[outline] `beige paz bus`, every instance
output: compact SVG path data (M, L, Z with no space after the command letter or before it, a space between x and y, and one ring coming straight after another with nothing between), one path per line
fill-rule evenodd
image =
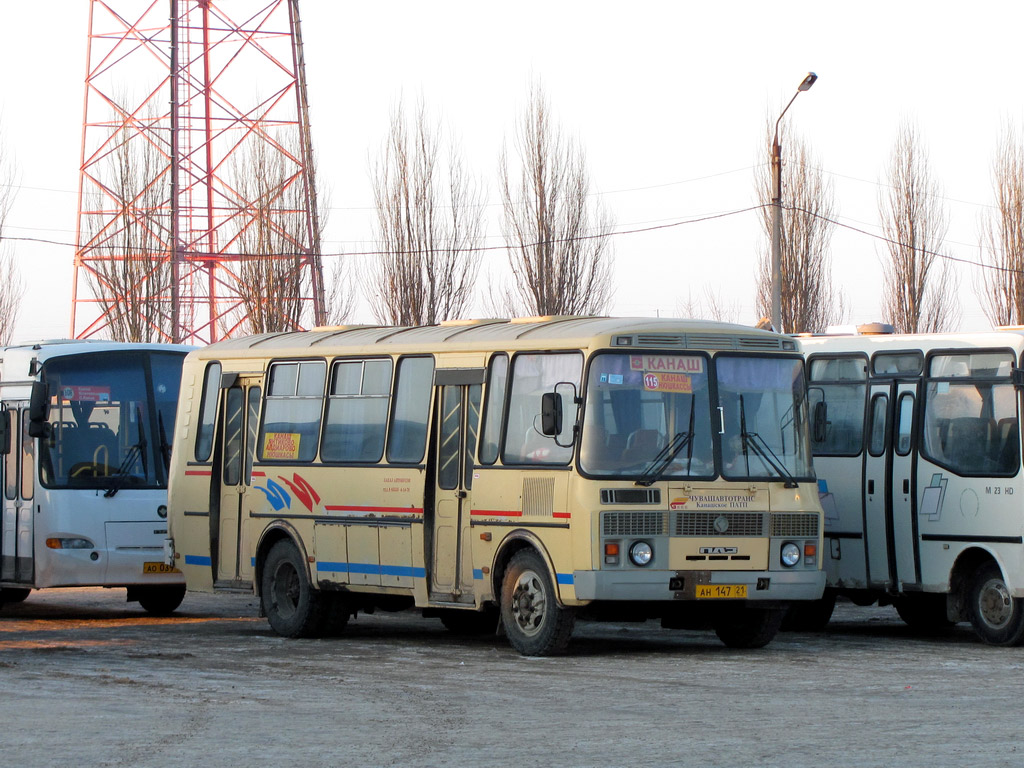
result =
M822 514L810 461L804 362L793 339L747 327L677 319L545 318L448 322L428 327L349 327L257 336L221 342L191 353L185 363L172 462L167 560L182 570L189 590L255 589L272 629L293 638L337 632L360 610L418 608L460 633L503 631L517 651L533 656L564 651L578 615L603 619L658 619L671 628L711 628L731 647L758 647L770 642L792 601L819 599L825 583L820 565Z

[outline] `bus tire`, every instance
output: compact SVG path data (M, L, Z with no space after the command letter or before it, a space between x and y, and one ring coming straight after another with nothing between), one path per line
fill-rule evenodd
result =
M438 616L446 629L453 634L465 636L476 636L496 633L499 617L499 613L495 606L489 604L482 611L453 609L443 609L438 612Z
M777 634L786 615L786 608L767 608L745 607L737 610L726 610L714 620L713 625L716 634L727 647L741 649L759 648L768 644Z
M322 628L320 634L330 637L340 636L346 628L352 612L348 596L340 593L328 594L322 594L321 598L324 603L322 614Z
M918 632L926 634L937 634L948 630L953 626L953 622L949 621L946 610L946 594L923 593L921 594L904 595L894 598L893 604L899 616L909 627Z
M818 600L794 602L786 611L785 617L781 626L781 631L818 632L823 631L829 623L834 610L836 599L836 593L827 590L822 598Z
M12 604L22 602L27 599L31 591L31 588L2 588L0 591L0 604L8 603Z
M565 651L574 628L575 616L573 611L558 604L552 580L545 563L536 550L524 549L513 556L504 574L501 595L501 620L510 643L519 653L529 656L557 655Z
M261 595L265 614L272 629L281 636L295 638L320 636L324 628L326 603L322 594L311 586L302 557L296 547L290 540L283 540L273 544L262 570Z
M149 613L156 616L167 616L173 613L180 605L185 597L186 591L185 585L174 585L172 586L155 586L138 588L136 592L140 606Z
M983 641L991 645L1004 646L1020 645L1024 638L1024 600L1013 597L999 568L993 561L979 567L970 581L968 610L972 626Z

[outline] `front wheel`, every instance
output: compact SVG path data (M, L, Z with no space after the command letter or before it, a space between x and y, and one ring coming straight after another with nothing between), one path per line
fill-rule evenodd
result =
M968 605L971 624L983 641L992 645L1005 646L1020 645L1024 638L1024 600L1013 597L999 568L995 563L988 563L978 569L971 580Z
M261 597L265 614L272 629L278 634L289 638L313 637L321 634L325 621L324 613L326 604L320 592L313 588L307 575L305 565L296 546L290 540L282 540L273 545L263 568L261 583Z
M782 631L815 632L822 632L828 624L834 611L836 599L836 593L827 590L821 599L795 602L787 609L786 614L781 626Z
M759 648L768 644L777 634L786 615L786 609L744 607L737 610L729 610L714 620L713 624L715 632L721 641L730 648L747 649Z
M523 655L534 656L556 655L565 651L573 630L575 615L573 611L558 604L552 581L545 563L535 551L526 549L519 552L512 557L503 579L501 597L501 619L511 645Z
M167 616L173 613L180 605L185 597L186 591L185 585L176 585L174 586L159 586L139 588L137 592L139 605L149 613L158 616Z

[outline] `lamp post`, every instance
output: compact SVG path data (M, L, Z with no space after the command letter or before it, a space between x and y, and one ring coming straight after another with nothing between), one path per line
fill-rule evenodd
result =
M779 139L779 123L800 92L809 90L818 78L814 72L809 72L777 119L775 126L772 151L771 166L773 190L772 204L773 208L772 225L772 295L771 320L773 329L777 332L782 332L781 311L781 237L782 217L781 194L781 147Z

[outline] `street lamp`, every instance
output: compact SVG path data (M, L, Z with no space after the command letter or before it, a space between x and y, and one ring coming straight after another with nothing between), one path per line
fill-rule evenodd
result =
M782 217L781 194L781 147L778 134L780 121L801 91L808 91L818 78L814 72L809 72L777 119L775 126L771 162L773 192L772 204L773 208L772 227L772 293L771 320L774 331L782 332L781 313L781 237Z

